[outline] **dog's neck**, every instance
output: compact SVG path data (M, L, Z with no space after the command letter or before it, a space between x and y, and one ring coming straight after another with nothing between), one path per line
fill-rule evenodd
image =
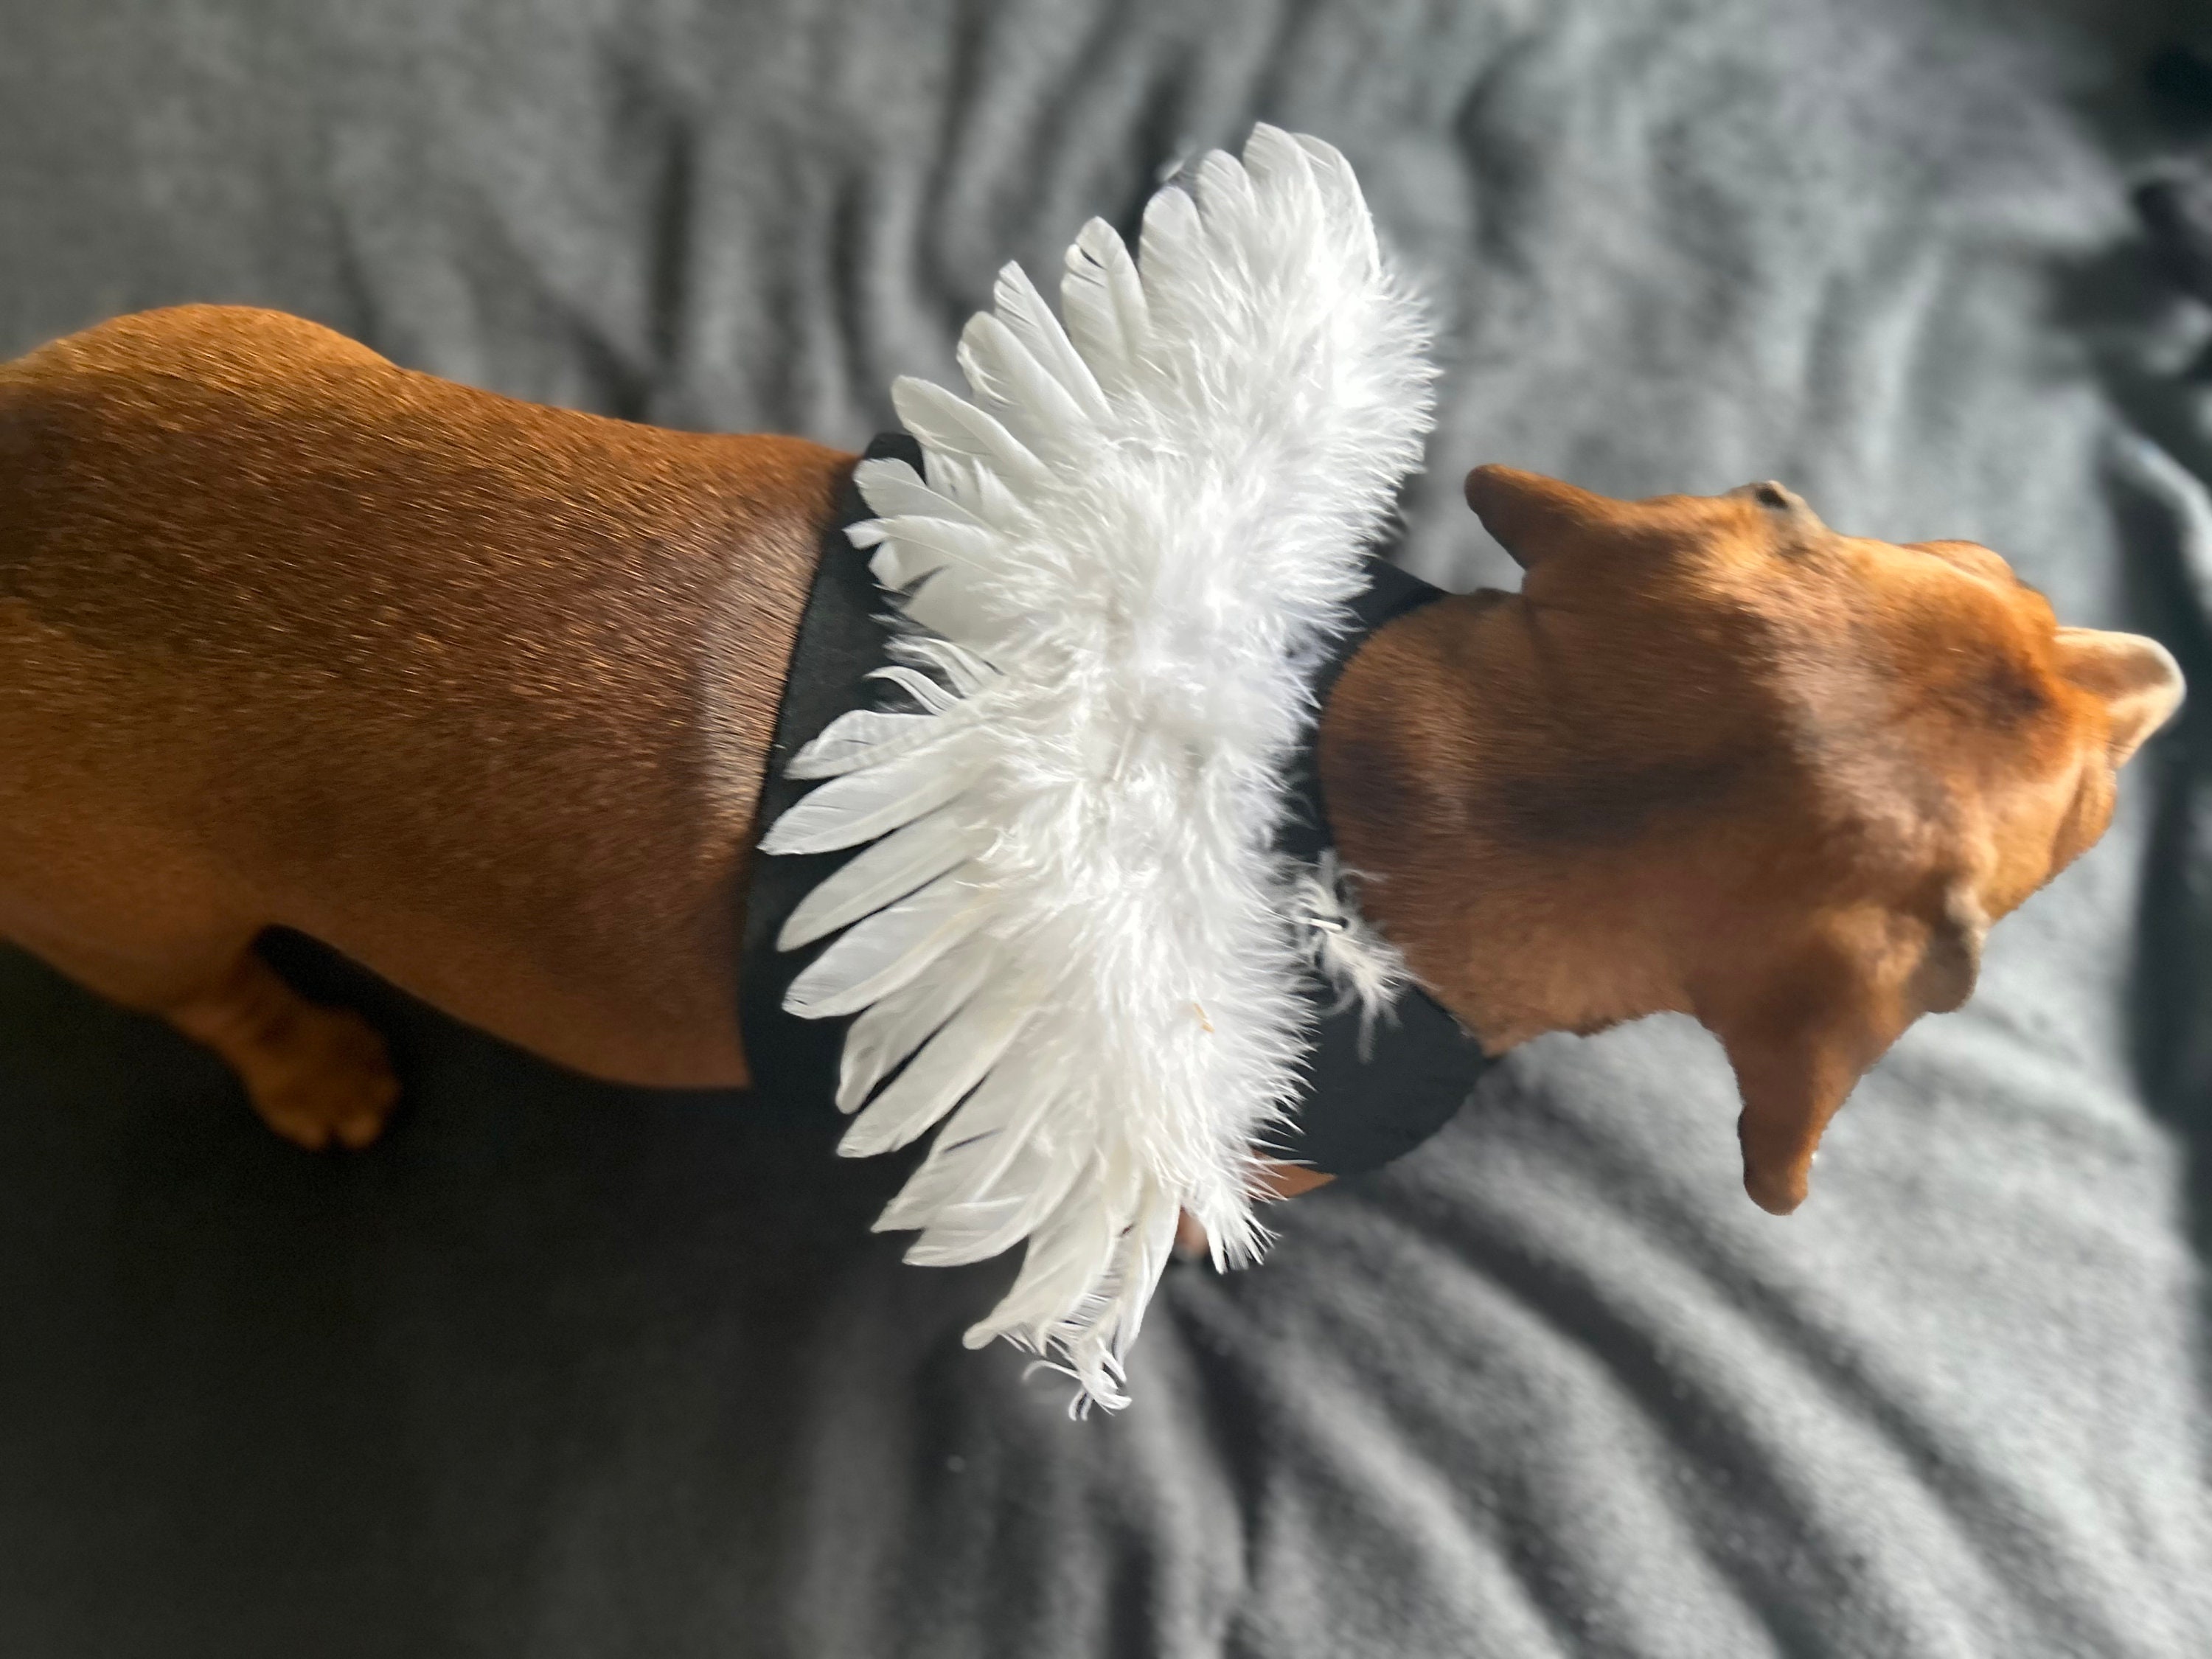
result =
M1332 692L1322 720L1318 760L1328 819L1345 862L1361 874L1362 905L1419 980L1496 1054L1547 1030L1589 1031L1654 1012L1689 1008L1680 945L1692 923L1696 883L1686 878L1673 829L1700 771L1695 762L1658 756L1632 769L1599 750L1603 736L1548 702L1551 688L1538 684L1517 596L1487 592L1445 599L1382 629L1358 652Z

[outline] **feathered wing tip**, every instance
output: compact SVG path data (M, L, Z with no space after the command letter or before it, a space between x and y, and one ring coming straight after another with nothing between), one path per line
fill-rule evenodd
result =
M791 775L823 781L768 831L763 850L800 854L866 845L797 907L778 940L787 950L837 936L794 981L785 1006L805 1018L857 1014L845 1042L836 1105L854 1118L839 1151L873 1156L937 1131L932 1149L877 1226L917 1232L907 1259L934 1266L978 1261L1027 1241L1017 1281L968 1342L1009 1337L1077 1378L1082 1405L1122 1406L1124 1364L1186 1208L1204 1224L1224 1263L1256 1258L1267 1239L1252 1211L1253 1144L1295 1096L1301 1036L1299 913L1316 905L1269 857L1286 764L1310 711L1300 665L1332 631L1428 428L1431 374L1420 311L1387 270L1350 166L1325 143L1258 126L1239 161L1215 153L1147 207L1137 259L1103 221L1086 224L1066 254L1060 318L1014 264L958 342L970 398L901 379L893 402L927 462L864 461L855 479L875 518L847 532L910 626L880 675L903 706L845 714L793 758Z

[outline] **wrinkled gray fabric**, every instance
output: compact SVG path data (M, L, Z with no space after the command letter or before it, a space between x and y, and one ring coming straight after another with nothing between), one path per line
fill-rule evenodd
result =
M2201 708L2139 763L2107 842L1996 933L1973 1004L1913 1031L1840 1119L1801 1215L1768 1219L1739 1190L1729 1079L1715 1045L1680 1021L1528 1048L1447 1133L1394 1170L1285 1206L1270 1265L1230 1279L1176 1268L1141 1342L1125 1416L1071 1423L1060 1382L957 1342L1009 1270L914 1271L865 1227L898 1172L833 1160L824 1125L763 1121L738 1097L650 1095L588 1085L441 1020L295 941L273 947L305 984L369 1006L395 1035L413 1103L373 1153L315 1159L269 1138L213 1060L9 953L0 963L0 1652L42 1659L287 1656L1099 1655L2201 1656L2212 1650L2202 1264L2212 1177L2212 720ZM1043 272L1089 214L1127 224L1160 169L1264 118L1333 139L1359 167L1385 232L1435 294L1449 366L1433 471L1409 497L1411 568L1457 587L1510 574L1455 497L1467 464L1500 459L1636 495L1781 476L1847 530L1996 544L2074 621L2148 627L2212 690L2209 411L2177 374L2212 320L2161 299L2124 213L2125 159L2164 140L2135 88L2149 9L1817 0L1615 0L1480 4L392 0L385 4L9 0L0 6L0 351L158 302L253 301L325 319L407 363L521 395L673 423L862 439L897 372L950 379L952 337L1009 256Z

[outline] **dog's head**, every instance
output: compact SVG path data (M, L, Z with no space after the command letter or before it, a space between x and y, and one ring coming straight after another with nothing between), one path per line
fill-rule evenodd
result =
M2172 655L2145 637L2060 626L2047 602L1989 550L1959 541L1898 545L1834 532L1789 489L1763 482L1717 496L1617 501L1507 467L1483 466L1467 478L1468 502L1526 574L1522 594L1491 633L1525 655L1522 679L1544 708L1524 708L1518 741L1558 747L1489 768L1527 793L1559 787L1558 753L1572 749L1584 799L1607 803L1596 816L1553 815L1562 855L1632 866L1650 912L1662 918L1679 998L1725 1045L1744 1098L1740 1127L1747 1191L1765 1209L1786 1213L1804 1199L1811 1158L1827 1122L1862 1074L1920 1014L1956 1009L1973 990L1984 933L2099 838L2113 812L2116 771L2179 705L2184 684Z

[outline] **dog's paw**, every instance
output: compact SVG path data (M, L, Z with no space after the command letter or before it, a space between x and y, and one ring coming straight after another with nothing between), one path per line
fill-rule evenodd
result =
M379 1139L397 1105L399 1090L383 1039L364 1019L349 1011L316 1007L301 1012L288 1031L283 1054L265 1055L245 1077L249 1099L264 1122L278 1135L308 1151L322 1151L334 1145L358 1151Z

